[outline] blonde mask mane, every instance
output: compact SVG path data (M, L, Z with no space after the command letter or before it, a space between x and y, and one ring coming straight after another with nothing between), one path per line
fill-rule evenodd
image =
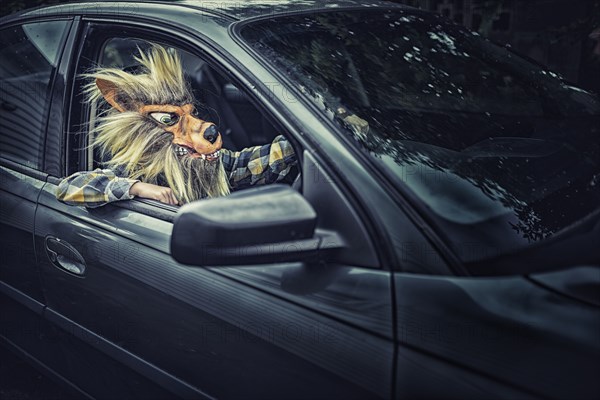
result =
M114 68L100 68L92 73L83 75L92 81L83 88L89 102L106 101L112 106L110 110L98 119L97 125L91 130L92 140L90 145L99 148L102 159L110 159L105 164L110 169L123 168L128 177L149 183L160 184L162 179L173 190L180 202L186 203L205 197L214 197L227 195L230 191L227 178L221 160L211 161L188 157L179 158L173 150L173 134L164 130L159 123L150 117L139 112L140 107L147 105L170 105L181 106L195 102L184 76L178 53L168 51L162 47L155 45L146 53L140 52L140 56L135 59L141 64L141 73L133 74Z

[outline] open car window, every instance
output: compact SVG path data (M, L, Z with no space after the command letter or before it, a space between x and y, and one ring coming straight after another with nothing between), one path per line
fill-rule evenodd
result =
M245 93L218 72L205 60L187 51L171 46L167 47L172 51L177 51L180 56L186 80L189 84L195 99L199 118L212 122L217 126L222 136L224 148L234 151L253 146L261 145L271 142L280 132L269 121L251 102ZM115 37L106 41L99 55L98 66L116 68L134 72L140 66L136 58L140 50L146 51L152 44L144 39ZM99 160L95 154L94 160L89 160L88 168L98 166ZM93 110L91 120L93 126L95 117L101 110Z
M269 144L282 132L276 129L241 90L223 76L204 59L181 48L155 41L170 52L177 52L181 60L186 83L193 94L195 102L196 117L215 124L223 141L222 148L234 152L247 148ZM141 67L137 58L140 53L148 50L153 44L145 40L133 37L114 37L106 39L96 55L97 62L93 66L105 68L116 68L136 75ZM109 156L101 154L98 148L91 146L93 139L89 134L84 145L86 170L105 168ZM89 108L88 121L84 126L95 127L98 123L98 118L110 109L108 104L97 102L89 105L82 99L85 106ZM165 210L174 211L178 208L158 202L137 197L138 202L147 205L153 205ZM247 186L245 182L238 187L232 187L232 191ZM292 176L284 182L290 184L294 181ZM168 184L157 182L163 187ZM145 205L141 211L147 210ZM232 174L229 180L234 179ZM297 179L296 186L300 185Z

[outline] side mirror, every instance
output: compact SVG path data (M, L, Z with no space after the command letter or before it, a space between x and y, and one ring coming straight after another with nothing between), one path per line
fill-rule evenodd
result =
M174 259L181 263L200 266L225 266L298 261L317 262L332 256L335 251L343 247L341 239L333 232L316 230L317 214L304 197L288 186L276 184L243 190L225 197L197 201L181 207L175 219L171 239L171 253Z

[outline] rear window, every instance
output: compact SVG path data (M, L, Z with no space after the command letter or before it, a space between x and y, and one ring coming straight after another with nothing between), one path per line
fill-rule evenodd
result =
M47 21L49 22L29 23L0 30L0 156L33 168L42 168L46 122L50 101L50 87L53 75L58 62L64 39L70 22L66 21Z

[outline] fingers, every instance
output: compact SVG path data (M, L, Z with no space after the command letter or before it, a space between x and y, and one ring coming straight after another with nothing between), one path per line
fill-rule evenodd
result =
M164 203L172 205L176 205L179 203L178 202L172 189L164 187L160 187L157 199L158 200Z
M175 205L179 204L174 192L171 188L140 182L138 182L131 186L130 190L130 194L145 198L153 199L162 202L166 204Z
M178 205L178 201L176 197L175 198L175 194L170 188L170 196L171 202L170 204L174 205Z

